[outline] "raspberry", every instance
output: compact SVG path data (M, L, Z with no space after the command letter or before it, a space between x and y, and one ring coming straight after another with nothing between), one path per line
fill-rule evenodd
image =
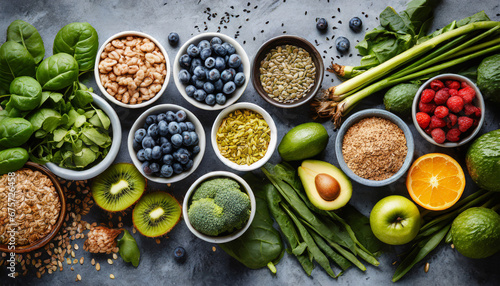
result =
M426 113L422 112L418 112L416 115L416 120L419 126L423 129L427 128L431 120L431 117Z
M440 105L445 104L449 97L450 97L449 90L448 88L444 88L436 92L434 99L434 102L438 105Z
M465 82L461 82L461 88L469 87L469 85Z
M464 106L464 102L462 98L458 96L453 96L448 99L446 103L447 106L451 112L456 113L460 112L463 108Z
M431 134L432 130L433 129L428 128L424 130L425 133L429 135Z
M449 113L449 109L444 106L439 106L435 108L434 115L439 118L445 118Z
M433 80L430 84L430 86L433 90L437 91L443 88L444 88L444 83L439 80Z
M420 100L421 102L426 103L431 103L429 102L433 101L435 95L435 91L431 89L425 89L422 93Z
M478 108L473 105L469 103L470 104L465 104L464 107L464 114L467 116L471 116L471 115L476 113L476 109Z
M458 128L453 128L448 131L446 135L446 139L452 142L456 142L459 141L461 132Z
M440 144L444 143L444 142L446 138L445 133L441 128L436 128L431 131L431 135L433 139L435 142Z
M430 114L432 114L434 111L436 107L437 106L433 103L426 103L420 102L419 105L419 111L424 112Z
M458 96L462 97L464 101L464 103L471 103L472 101L475 97L475 90L471 87L467 87L460 89L458 92Z
M459 89L460 87L460 83L458 81L450 80L446 80L445 83L446 87L450 88L451 89Z
M457 96L458 94L458 90L456 89L449 89L449 91L448 91L451 97L452 96Z
M481 109L477 107L476 106L475 116L479 118L481 117Z
M473 123L473 119L470 118L465 116L462 116L458 118L458 122L459 130L462 132L466 132L471 126L472 128Z
M448 115L447 126L447 127L451 129L451 128L457 124L458 118L455 114L451 113Z
M444 119L436 117L437 116L432 116L430 122L429 127L430 129L441 128L446 126L446 121Z

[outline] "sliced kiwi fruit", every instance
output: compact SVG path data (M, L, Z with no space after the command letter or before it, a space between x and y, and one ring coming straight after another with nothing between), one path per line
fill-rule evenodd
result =
M147 184L146 180L133 164L126 163L119 163L111 166L104 172L94 179L91 188L92 194L95 202L103 209L110 212L122 211L128 208L138 201L144 192Z
M135 227L142 235L150 237L156 237L161 236L167 233L179 222L181 215L181 207L178 201L171 195L165 192L156 192L144 195L134 208L132 218Z

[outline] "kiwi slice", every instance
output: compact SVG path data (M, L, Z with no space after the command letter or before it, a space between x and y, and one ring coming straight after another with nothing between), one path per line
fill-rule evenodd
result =
M178 201L171 195L165 192L156 192L145 195L137 204L134 208L132 219L135 227L143 236L154 237L161 236L167 233L179 222L181 215L181 207Z
M138 201L144 192L146 187L146 180L133 164L126 163L119 163L113 165L94 179L91 188L92 194L95 202L104 210L111 212L123 211Z

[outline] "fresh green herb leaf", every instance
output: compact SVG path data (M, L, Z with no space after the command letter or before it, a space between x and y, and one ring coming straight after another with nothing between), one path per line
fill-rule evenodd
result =
M136 241L132 235L126 230L124 228L123 232L123 236L117 241L117 245L119 248L119 253L122 258L125 262L131 262L134 267L138 267L140 260L140 251Z

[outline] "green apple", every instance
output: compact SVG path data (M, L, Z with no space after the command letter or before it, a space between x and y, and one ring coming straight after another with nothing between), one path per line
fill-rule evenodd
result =
M397 195L393 195L384 198L377 203L372 210L370 216L370 223L372 231L379 240L390 245L401 245L409 242L419 233L421 219L419 211L416 205L408 199L402 196Z

